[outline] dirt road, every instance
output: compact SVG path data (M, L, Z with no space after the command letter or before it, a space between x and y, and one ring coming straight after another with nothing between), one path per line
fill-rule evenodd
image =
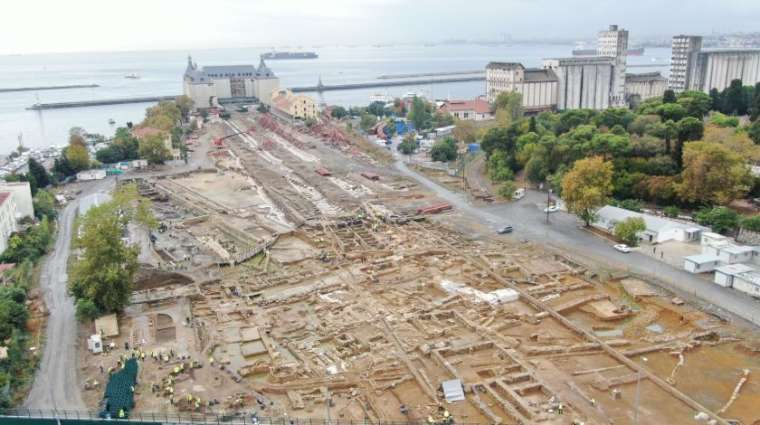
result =
M78 326L75 316L74 300L67 294L67 265L70 253L73 228L80 197L72 201L60 212L58 220L58 234L54 249L44 261L40 279L40 286L49 312L44 349L34 384L23 407L34 409L85 410L77 374L77 342ZM98 191L107 192L113 184L113 179L106 179L83 190L82 196Z

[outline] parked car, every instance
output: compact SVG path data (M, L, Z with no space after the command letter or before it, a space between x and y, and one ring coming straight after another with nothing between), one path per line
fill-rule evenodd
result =
M544 208L544 213L552 213L560 211L560 210L559 206L555 205L553 205L546 208Z
M501 228L496 232L499 234L507 234L512 232L513 231L513 227L510 225L508 225Z
M631 248L627 245L625 244L616 244L615 246L614 244L614 249L620 252L625 253L629 253L631 252Z

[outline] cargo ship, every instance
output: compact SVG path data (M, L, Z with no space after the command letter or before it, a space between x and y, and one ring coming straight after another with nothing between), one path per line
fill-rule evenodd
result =
M319 57L317 53L313 52L295 52L275 51L271 51L273 52L268 52L261 55L263 59L268 60L277 60L300 59L315 59Z

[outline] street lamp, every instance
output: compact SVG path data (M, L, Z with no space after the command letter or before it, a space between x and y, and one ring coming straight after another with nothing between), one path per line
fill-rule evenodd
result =
M552 189L550 188L548 188L547 195L547 206L545 212L546 210L546 224L549 224L549 220L550 208L551 199Z
M639 421L639 414L640 394L640 390L641 372L643 367L639 367L638 371L637 380L636 393L635 406L634 419L634 423L638 425ZM640 359L646 364L648 360L645 356Z

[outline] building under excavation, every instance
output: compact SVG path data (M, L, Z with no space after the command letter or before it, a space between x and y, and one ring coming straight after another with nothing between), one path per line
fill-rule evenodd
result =
M756 380L740 380L760 365L758 344L738 329L688 305L676 305L642 281L630 278L600 278L593 269L525 242L466 237L446 224L456 211L432 219L416 215L418 208L441 201L325 129L297 130L247 115L235 115L227 127L255 128L212 152L217 168L139 181L142 194L151 198L161 226L155 234L148 276L138 284L131 307L120 317L120 334L111 340L120 348L125 342L148 355L141 368L136 397L137 412L186 412L221 415L234 411L256 412L260 417L305 418L346 422L446 422L522 424L568 424L575 420L588 424L632 424L637 414L641 423L693 423L695 414L752 422L760 386ZM82 364L83 376L90 382L122 352L116 350ZM99 393L87 392L89 402L95 403Z

